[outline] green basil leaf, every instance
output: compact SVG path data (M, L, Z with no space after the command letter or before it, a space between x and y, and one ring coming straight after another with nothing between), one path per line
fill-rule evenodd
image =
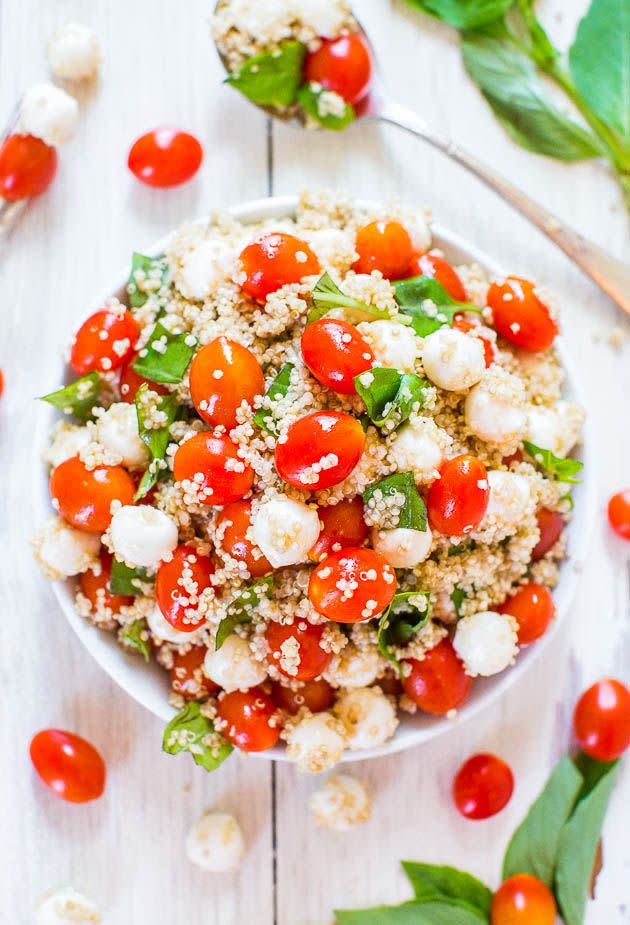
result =
M487 886L470 874L448 866L438 866L403 860L402 866L413 887L416 900L422 902L445 901L450 902L457 901L477 912L489 917L493 893Z
M225 641L234 631L237 625L251 622L256 608L263 598L269 596L273 587L273 577L269 576L258 580L241 591L228 606L226 617L222 619L218 627L215 642L215 649L219 650Z
M464 600L466 599L467 595L464 590L456 586L450 596L450 598L454 606L457 617L460 618L461 616L461 608ZM450 556L450 550L449 553Z
M468 551L472 551L476 548L476 544L474 540L453 546L448 549L448 557L452 557Z
M615 765L615 761L604 762L594 759L582 752L580 752L574 757L573 762L578 771L582 775L583 781L578 797L580 799L587 795L599 783L600 779L608 773Z
M431 599L429 592L419 591L397 593L379 620L377 638L378 647L381 654L400 670L400 665L392 651L392 647L407 645L416 634L425 626L429 619Z
M396 298L402 312L410 317L412 327L418 336L425 337L446 325L453 326L454 317L458 312L467 311L481 313L481 308L471 303L455 301L440 282L433 278L422 275L398 281L393 284Z
M198 339L189 333L174 334L166 329L159 321L152 331L146 346L140 350L132 365L135 372L147 379L154 382L173 384L181 382L194 354ZM161 347L155 349L154 343L160 343Z
M477 925L481 922L488 923L488 918L477 911L451 903L443 902L420 903L415 901L410 901L397 906L380 906L369 909L357 910L335 910L336 925Z
M513 140L526 149L561 160L576 161L600 156L602 152L592 135L562 113L548 98L543 85L538 78L533 64L511 44L489 36L469 34L462 40L462 52L469 75L477 84L499 120Z
M561 482L568 484L578 484L581 480L575 478L575 476L583 467L583 463L577 460L558 457L549 450L544 448L539 447L528 441L524 441L524 449L530 455L537 465L549 475Z
M179 416L181 409L177 402L175 395L160 396L154 405L158 410L166 415L166 422L162 428L151 428L147 427L145 402L144 397L151 388L144 382L137 391L135 402L137 415L139 436L150 451L151 457L151 462L148 469L144 473L133 500L137 501L144 497L158 481L162 477L167 474L169 468L159 465L160 461L165 460L167 448L171 441L170 432L170 427Z
M424 402L424 391L430 384L413 373L404 373L397 370L381 367L375 367L355 377L354 381L357 393L364 402L370 420L378 427L385 427L389 431L393 430L409 418L412 412L420 410Z
M58 390L41 397L41 399L58 408L66 414L72 415L78 420L83 423L93 417L92 410L98 399L101 387L101 379L98 372L94 371Z
M296 101L298 89L302 81L302 70L307 48L301 43L296 41L289 41L282 44L277 50L250 57L235 74L226 78L225 83L234 87L255 104L263 106L287 107Z
M285 363L280 370L268 388L264 397L273 402L284 397L288 394L291 382L291 375L295 367L293 363ZM273 419L272 410L262 407L254 413L254 422L260 427L268 433L274 436L278 436L276 425Z
M151 646L148 637L146 621L142 619L138 619L127 625L122 628L120 634L121 639L125 645L137 651L144 659L148 664L151 656Z
M352 321L388 319L392 316L386 311L345 295L336 284L328 272L325 272L317 283L312 293L312 307L307 316L307 325L326 315L330 310L338 308L344 309L346 315Z
M342 113L325 112L320 111L322 105L320 99L322 93L326 92L324 86L311 82L302 86L298 93L298 100L307 115L315 122L328 130L338 131L343 129L353 122L356 117L355 112L352 106L339 97L342 107Z
M132 569L120 560L113 558L112 563L109 584L109 593L128 596L131 595L138 595L143 593L138 583L145 583L153 581L144 569L136 568Z
M202 766L208 771L214 771L233 752L233 746L217 733L211 720L201 714L201 705L196 702L189 702L168 724L163 735L163 749L167 754L174 755L182 751L190 752L196 764Z
M441 20L460 30L473 30L481 26L489 24L502 17L507 10L513 5L514 0L407 0L411 5L419 8L424 12Z
M169 273L168 263L164 257L150 257L134 252L132 259L132 265L126 289L129 296L129 303L132 308L142 307L148 299L150 294L158 290L166 283Z
M426 506L416 486L414 477L412 472L397 472L377 482L373 483L364 490L363 499L367 508L371 502L378 502L381 498L390 499L395 498L401 504L400 512L393 527L425 531L427 526L427 517Z

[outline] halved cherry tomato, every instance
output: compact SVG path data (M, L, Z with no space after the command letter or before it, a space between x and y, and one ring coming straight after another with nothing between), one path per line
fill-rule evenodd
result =
M79 582L80 591L89 601L94 612L106 608L114 614L118 614L123 606L130 606L134 600L133 596L112 594L109 589L109 584L111 572L112 554L103 548L100 554L100 571L98 575L90 569L80 575Z
M401 223L394 221L380 221L370 223L359 230L356 237L355 248L359 258L353 265L353 269L358 273L370 274L374 270L379 270L386 279L397 279L405 275L412 253L412 242L409 234Z
M0 197L10 201L16 201L40 195L47 189L55 177L58 160L56 150L37 137L23 134L9 135L0 148Z
M167 621L180 632L193 632L205 621L204 600L203 592L212 587L211 577L214 573L215 567L211 558L198 552L194 547L187 544L181 544L175 549L171 560L162 562L158 569L155 584L156 599L161 612Z
M542 558L555 544L559 538L565 526L564 518L560 512L550 510L545 508L541 508L537 512L536 516L537 522L540 532L540 538L532 552L532 559L536 561Z
M473 820L486 819L499 813L508 803L512 795L514 787L514 779L511 769L503 760L492 754L477 754L468 759L460 768L453 782L453 799L460 813L467 818Z
M304 82L316 82L328 90L336 93L352 106L357 103L368 93L371 76L371 57L368 47L359 35L352 34L330 39L322 39L320 48L308 54L304 66Z
M56 729L48 729L38 732L32 739L30 745L30 755L34 768L41 779L58 797L69 802L82 803L94 800L101 796L105 787L106 771L104 762L100 754L92 744L83 738L73 733Z
M212 427L224 426L228 432L237 425L237 411L243 402L251 405L255 396L264 393L265 385L261 367L253 353L236 341L220 336L200 349L193 359L190 368L190 390L193 403L201 418Z
M552 317L549 310L535 293L535 287L533 283L517 277L508 277L503 283L491 283L488 293L487 301L493 312L493 323L498 333L506 340L527 351L536 352L548 350L559 331L557 323Z
M245 293L261 303L265 301L268 295L285 285L298 283L305 277L314 275L320 272L320 265L318 259L307 243L290 234L282 232L269 232L260 235L240 253L240 259L245 277L241 287Z
M440 477L433 482L428 492L427 505L431 525L443 535L454 536L469 532L482 520L489 502L490 492L485 465L473 455L463 454L445 462L440 469Z
M316 625L298 618L291 625L269 622L265 635L269 648L269 662L277 666L278 670L288 677L300 681L312 681L324 672L331 660L333 654L322 649L320 644L324 630L324 624Z
M228 725L221 731L236 747L247 752L257 752L272 748L279 740L280 726L275 715L276 707L270 697L258 686L246 691L236 691L224 694L219 698L217 711L220 719Z
M270 573L274 569L260 550L247 536L247 532L251 526L251 502L247 500L241 500L232 503L223 508L217 519L216 526L216 533L219 538L218 542L222 550L232 558L245 564L250 575L256 579Z
M518 639L519 645L527 645L538 639L545 633L555 613L555 606L550 592L545 586L531 582L522 586L498 608L498 612L512 615L518 623Z
M146 383L150 390L155 392L162 396L168 394L168 390L164 385L147 379L140 375L132 368L132 364L135 360L138 354L134 353L123 366L120 373L119 384L120 397L122 401L132 404L135 403L135 399L138 391L141 386Z
M478 327L460 316L456 316L453 323L453 327L465 333L470 333L481 341L484 349L484 357L486 368L489 368L496 360L496 353L494 344L487 338L477 332Z
M70 365L80 377L92 371L107 372L120 368L131 356L139 333L139 327L132 314L122 306L118 308L108 308L97 311L85 321L76 334L71 348Z
M197 434L179 446L174 458L173 470L176 481L188 481L198 500L202 504L222 506L243 498L252 487L254 476L253 469L239 457L237 445L225 435L204 432Z
M454 300L462 302L467 300L466 291L460 277L451 265L443 258L430 254L423 254L412 257L406 276L425 276L436 279Z
M345 479L353 470L361 458L365 444L365 434L358 420L347 413L335 411L317 411L300 418L290 426L283 442L278 441L275 452L275 464L279 475L285 482L305 491L314 491L332 487Z
M555 925L557 908L553 895L547 886L540 880L530 874L520 874L511 877L503 883L494 895L491 906L491 925Z
M104 533L112 519L111 505L115 500L124 506L133 504L135 485L133 479L122 466L101 466L89 471L79 457L75 456L68 459L52 470L50 478L50 492L54 507L66 521L76 528L88 532Z
M391 602L396 590L396 578L395 571L382 555L369 548L344 548L340 552L332 553L319 563L311 574L307 596L317 611L333 621L341 623L354 623L371 619L383 611Z
M630 540L630 489L625 489L612 496L609 501L608 508L608 516L609 522L613 530L622 538L626 540Z
M343 500L333 505L326 505L318 507L318 514L320 521L323 525L318 539L309 553L309 558L317 562L330 553L338 551L343 548L361 546L365 541L369 533L369 529L364 519L364 509L363 500L359 495L350 500Z
M171 686L174 692L189 700L203 699L219 691L219 687L203 673L203 664L207 650L206 646L197 645L190 648L186 653L182 654L175 652L173 658L173 662L170 672Z
M306 707L311 713L323 712L333 705L335 698L334 690L328 682L321 678L316 680L307 681L295 690L276 681L272 683L271 697L278 708L286 711L291 715L296 715L302 707Z
M630 746L630 692L625 685L614 679L607 678L599 681L582 694L576 706L574 716L574 726L576 737L582 751L599 761L612 761L621 756Z
M137 179L148 186L162 188L177 186L188 181L196 174L203 160L203 147L193 135L168 127L160 127L140 136L131 147L128 158L128 167Z
M427 652L423 660L409 659L404 662L412 668L403 680L404 692L423 711L433 715L442 715L460 706L468 698L473 680L468 676L449 639L445 639L435 647Z
M344 321L327 318L321 318L306 327L301 339L301 352L306 365L314 377L323 385L340 394L356 394L354 378L374 366L374 355L369 345L354 326Z

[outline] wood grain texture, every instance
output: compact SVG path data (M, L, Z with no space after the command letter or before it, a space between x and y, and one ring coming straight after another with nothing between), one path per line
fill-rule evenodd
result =
M438 155L394 130L361 125L339 138L273 125L270 169L267 122L237 95L219 86L220 70L208 42L205 0L89 0L0 0L0 113L8 114L25 86L45 77L44 43L55 26L72 18L91 23L103 41L104 61L99 87L86 95L78 137L62 153L60 173L50 192L29 208L0 254L1 317L0 361L7 385L0 407L0 466L4 476L0 507L1 574L0 721L5 734L0 763L4 791L0 895L10 897L11 921L29 924L37 895L65 881L95 896L109 925L214 925L329 925L332 907L396 900L408 894L396 864L401 857L461 864L495 885L506 840L566 742L570 706L582 686L605 673L629 677L628 551L607 534L603 513L607 496L630 479L627 397L630 389L629 345L613 352L606 335L625 320L565 258L499 200ZM141 249L187 218L211 209L266 194L270 183L278 194L307 188L341 188L359 196L428 204L438 219L495 256L507 268L553 288L562 306L564 332L587 385L598 448L600 513L571 616L559 638L494 712L465 724L428 747L353 767L370 784L374 797L374 816L363 828L342 836L314 827L307 799L318 783L281 764L276 769L277 892L274 906L272 771L266 761L233 759L214 777L160 753L160 723L127 698L82 651L35 566L26 543L45 514L37 438L42 418L32 398L53 388L59 347L83 310L103 291L135 247ZM399 98L617 256L630 259L628 224L615 186L602 165L562 165L525 153L510 143L465 75L452 32L396 2L357 0L357 10L375 39L385 79ZM54 725L78 729L101 746L109 761L107 796L95 806L73 807L53 801L32 776L25 745L35 730ZM158 193L135 185L124 164L132 138L159 123L175 123L199 134L207 157L198 179L183 189ZM514 799L502 815L483 824L466 823L451 808L449 789L453 773L465 756L479 749L496 751L512 763L518 780ZM189 824L209 805L236 811L245 831L248 853L240 873L227 877L204 876L185 861L182 844ZM616 791L605 832L605 866L588 925L628 924L630 856L627 834L630 776L626 770ZM544 0L541 13L566 44L586 1Z

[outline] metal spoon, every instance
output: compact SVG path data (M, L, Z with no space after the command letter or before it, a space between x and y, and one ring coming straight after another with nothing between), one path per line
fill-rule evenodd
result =
M361 35L372 52L372 78L370 95L356 107L359 118L392 124L424 140L459 164L479 179L524 216L560 248L621 308L630 315L630 266L615 258L597 245L583 237L496 172L469 154L453 142L433 132L419 116L390 98L380 77L373 48L363 27L357 22ZM304 119L292 112L286 116L274 107L261 106L269 115L304 126ZM225 57L217 47L218 54L227 72L229 68ZM227 0L219 0L216 9L224 5Z

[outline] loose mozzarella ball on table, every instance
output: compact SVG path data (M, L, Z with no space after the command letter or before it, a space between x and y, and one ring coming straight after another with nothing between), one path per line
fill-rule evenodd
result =
M110 536L114 554L131 566L152 569L157 568L160 562L170 555L178 544L178 531L176 523L167 515L156 508L146 505L127 505L120 508L114 513L110 527Z
M66 92L50 84L39 84L31 87L24 94L20 110L20 127L23 132L40 138L49 145L56 146L65 144L73 136L79 116L78 102Z
M95 34L89 27L81 23L66 23L55 31L48 43L48 59L50 68L54 76L61 79L78 80L86 80L94 77L98 70L101 58L99 44Z
M379 686L357 689L345 692L335 705L335 713L346 729L348 747L352 750L375 748L381 747L394 733L398 725L398 721L395 708Z
M241 829L235 817L230 814L217 812L207 812L198 819L190 829L186 838L186 853L189 860L194 864L204 870L217 873L221 873L236 870L240 864L245 848Z
M252 518L252 530L254 542L274 568L300 563L307 559L309 551L318 539L320 528L318 512L301 501L297 501L280 494L262 503Z
M471 676L491 676L504 670L513 663L518 651L517 637L518 625L515 619L508 614L501 614L494 611L483 611L468 617L465 617L458 622L453 642L453 647L465 666L466 672Z
M205 622L199 624L194 632L181 631L172 626L172 624L167 621L159 607L156 605L150 609L146 616L147 624L152 635L157 641L166 642L180 646L193 644L198 639L200 630L205 626Z
M469 388L479 382L485 370L485 359L483 345L480 340L456 329L444 326L425 338L422 353L424 369L428 379L441 388L450 391L461 391Z
M44 453L44 458L52 467L56 467L66 460L79 454L81 450L90 442L90 434L87 427L72 426L62 421L54 430L51 443Z
M432 539L432 532L428 526L424 531L405 528L399 528L383 530L374 527L372 534L372 546L378 552L395 568L411 568L427 558L431 549Z
M349 775L343 774L335 774L330 776L321 788L312 795L309 804L317 823L338 832L347 831L352 827L368 820L371 815L371 799L367 786L361 781Z
M487 442L501 444L518 440L522 435L526 425L526 416L523 410L512 402L509 397L503 397L491 390L482 382L475 386L466 397L465 408L465 416L468 427L474 435Z
M324 674L325 679L335 686L344 688L365 687L371 684L378 678L381 662L381 658L377 649L372 645L361 648L350 641L339 654L335 656Z
M436 437L438 428L430 418L414 417L399 429L391 443L390 452L399 470L404 471L412 470L417 478L431 477L438 470L443 460L443 451Z
M92 900L71 887L67 886L48 893L41 898L38 904L36 915L36 925L94 925L101 922L101 916L96 905Z
M35 542L36 555L45 573L54 580L58 580L76 575L84 572L97 561L101 543L99 534L76 529L57 517L52 517L43 527Z
M320 713L308 715L289 728L286 736L288 757L297 764L299 769L311 773L319 773L333 767L341 758L345 748L343 726L329 711Z
M221 285L227 281L231 276L235 266L237 255L236 248L228 243L218 238L210 238L202 241L186 253L181 259L181 266L176 274L176 285L180 292L187 298L198 300L204 300Z
M395 321L380 320L372 322L362 322L357 327L371 347L376 361L375 365L400 370L404 372L413 372L416 361L420 354L420 340L411 328Z
M121 456L123 465L130 469L142 469L146 467L149 461L150 455L147 447L139 435L137 413L134 405L122 401L111 405L96 421L96 436L99 443L106 449Z
M212 681L227 692L239 690L248 690L264 682L267 675L264 665L255 659L247 640L233 632L218 650L209 648L204 661L203 671Z

